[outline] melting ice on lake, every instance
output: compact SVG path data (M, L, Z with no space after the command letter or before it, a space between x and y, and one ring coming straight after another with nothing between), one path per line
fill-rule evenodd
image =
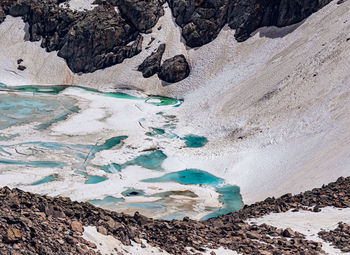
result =
M130 94L122 92L101 92L97 90L79 87L57 86L30 86L8 87L0 84L0 185L20 188L25 190L53 195L69 196L73 199L87 201L98 206L130 213L137 211L156 218L170 219L188 216L205 219L242 208L242 202L238 187L227 183L222 179L208 172L192 168L190 163L183 164L182 160L171 161L175 153L182 154L184 150L200 150L210 141L205 137L193 134L179 135L177 131L179 120L176 114L181 108L183 100L157 96L148 96L135 91ZM171 168L164 162L174 162ZM184 167L188 169L182 171L174 170Z

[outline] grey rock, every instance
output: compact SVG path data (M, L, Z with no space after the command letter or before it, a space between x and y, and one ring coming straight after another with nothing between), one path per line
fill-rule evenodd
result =
M143 76L143 77L148 78L152 76L157 73L160 69L161 60L166 47L165 44L160 44L162 45L159 45L158 49L145 59L142 64L138 67L138 71L142 72Z

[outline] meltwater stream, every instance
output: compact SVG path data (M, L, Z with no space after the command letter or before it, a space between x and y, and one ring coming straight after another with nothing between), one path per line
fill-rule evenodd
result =
M177 129L178 118L176 114L183 101L159 96L148 96L135 91L106 93L81 87L53 86L32 86L10 87L0 84L0 185L14 187L43 194L68 196L73 199L86 201L104 208L131 213L138 211L148 216L166 219L181 218L185 216L204 219L241 209L242 202L238 187L227 183L222 179L203 170L195 169L187 164L184 169L172 170L177 168L176 163L169 169L165 161L175 162L173 153L180 155L187 150L200 150L209 142L207 138L192 134L178 134Z

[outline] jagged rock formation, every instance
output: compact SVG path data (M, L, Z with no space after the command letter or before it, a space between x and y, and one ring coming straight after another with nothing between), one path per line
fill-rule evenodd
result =
M182 27L182 33L188 46L195 47L201 46L215 39L223 26L227 23L232 29L236 29L235 37L239 41L243 41L249 38L250 34L255 30L264 26L277 26L281 27L293 24L301 21L330 2L332 0L313 0L309 1L301 0L294 0L290 1L284 0L276 0L272 1L262 0L255 0L251 1L245 0L222 0L218 1L210 0L168 0L174 16L178 25Z
M91 11L84 13L76 12L58 7L59 1L48 1L18 0L9 5L7 10L8 14L16 17L21 16L29 24L30 40L35 41L42 39L42 46L48 51L58 51L58 55L66 60L68 65L73 72L90 72L117 64L122 62L125 58L129 58L141 52L142 38L138 31L134 27L130 25L109 5L100 6Z
M290 1L282 0L267 1L263 0L258 0L248 1L242 0L244 1L234 1L233 0L228 12L228 23L231 29L236 29L235 37L239 41L243 41L249 38L250 34L257 29L264 26L276 26L281 27L290 25L301 21L330 2L332 0L313 0L309 1L303 0L294 0Z
M316 206L320 208L327 206L333 206L341 208L350 207L350 177L346 178L340 178L334 183L296 195L287 194L277 199L269 198L264 201L245 207L240 211L201 222L188 219L167 221L149 219L137 213L133 216L129 216L95 207L88 203L73 202L68 198L55 198L28 193L16 189L0 188L0 253L6 255L15 252L22 254L96 254L95 245L85 240L82 236L83 226L96 226L100 233L112 235L126 245L131 245L131 240L140 243L140 239L145 239L150 245L159 247L171 254L189 254L184 247L191 247L198 251L204 251L205 247L212 248L225 247L246 254L320 254L322 250L321 244L308 240L301 234L290 229L279 229L265 224L257 226L248 224L245 220L265 215L274 212L284 212L290 209L299 210L311 210L309 206ZM340 227L333 234L348 232L349 227ZM326 239L329 234L322 234Z
M6 15L1 7L0 8L0 24L5 20L6 16Z
M162 5L165 3L161 0L146 0L148 1L142 0L143 1L137 0L119 0L117 5L123 16L133 24L138 30L142 32L146 32L150 30L156 24L160 17L160 16L164 15L164 11Z
M229 0L218 0L220 1L212 0L169 0L168 2L174 16L178 25L182 27L182 34L185 39L188 46L193 47L201 46L210 42L217 37L222 27L226 24L227 12L229 4Z
M175 83L180 81L188 77L190 73L190 68L188 63L184 55L180 54L182 55L177 55L172 58L165 60L160 69L158 76L161 80L171 83Z
M165 0L95 0L94 4L104 5L107 3L113 6L116 6L121 13L122 17L125 19L139 31L145 33L150 32L151 27L155 26L161 16L165 15L164 14L163 4L165 3Z
M143 77L148 78L152 76L157 73L160 69L161 61L163 54L165 50L166 45L165 44L161 44L158 48L158 49L145 59L143 63L138 67L138 71L142 72L143 76Z
M120 63L125 59L132 57L141 52L142 48L142 36L119 15L112 8L105 8L100 6L89 12L83 18L78 20L69 30L63 39L62 46L58 52L58 56L66 59L69 67L75 72L91 72ZM131 45L127 45L131 42Z

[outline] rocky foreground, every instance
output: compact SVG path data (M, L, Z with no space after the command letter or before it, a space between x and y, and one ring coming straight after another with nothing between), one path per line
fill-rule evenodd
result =
M264 201L247 206L240 211L201 222L188 219L167 221L147 218L137 213L133 217L95 207L88 203L73 202L68 198L56 198L29 193L16 189L0 188L0 234L1 238L0 247L0 254L99 254L94 243L85 240L82 236L84 226L96 226L98 231L104 235L111 235L126 245L131 245L132 241L141 245L144 239L150 245L166 251L171 254L190 254L203 252L207 248L215 249L219 247L224 247L242 254L322 254L322 244L307 240L303 234L296 232L291 229L279 229L265 224L259 225L247 224L246 219L259 217L274 212L280 212L304 210L311 210L318 213L323 207L329 206L344 208L350 207L350 177L345 178L341 177L336 182L296 195L287 194L279 198L268 198ZM319 236L345 251L349 251L349 226L340 223L338 228L331 232L320 232ZM116 252L123 255L123 251L115 247Z

